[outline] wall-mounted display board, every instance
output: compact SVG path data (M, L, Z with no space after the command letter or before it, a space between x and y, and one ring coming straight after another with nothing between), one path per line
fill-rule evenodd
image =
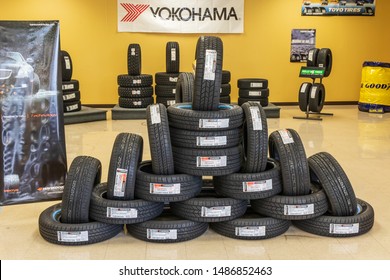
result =
M343 0L345 1L337 0L316 0L314 1L303 1L301 12L302 16L332 16L336 15L345 16L375 16L376 0Z
M315 48L316 30L314 29L293 29L291 35L291 45L290 58L290 62L306 62L307 60L307 56L310 49Z

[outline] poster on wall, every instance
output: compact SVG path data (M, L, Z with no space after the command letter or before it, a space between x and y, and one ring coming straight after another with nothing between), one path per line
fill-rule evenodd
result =
M166 33L244 33L244 0L191 0L187 1L175 0L117 0L118 18L118 32L143 32Z
M6 205L40 201L61 199L67 167L63 118L63 111L59 64L59 21L0 21L0 128L1 132L0 145L0 205Z
M310 49L315 48L316 34L316 30L314 29L293 29L291 33L291 45L290 58L290 62L306 62L307 60L307 56Z
M336 15L345 16L375 16L376 0L328 0L315 0L313 1L303 1L301 12L301 16L332 16Z

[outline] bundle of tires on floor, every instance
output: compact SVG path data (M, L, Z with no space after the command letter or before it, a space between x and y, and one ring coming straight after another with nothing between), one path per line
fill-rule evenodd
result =
M260 78L242 78L237 80L237 86L239 89L238 96L239 96L238 100L238 104L240 106L246 102L251 101L259 102L262 107L267 107L269 103L269 95L268 80Z
M61 50L61 56L62 78L62 87L63 107L64 113L75 112L82 110L81 100L80 89L79 81L75 79L72 79L73 71L73 65L71 57L69 53L65 50Z
M139 44L129 44L128 48L127 57L127 63L128 73L119 75L117 78L119 99L118 102L119 107L124 108L136 109L139 108L145 108L149 105L154 103L153 92L153 76L149 74L141 74L141 48Z

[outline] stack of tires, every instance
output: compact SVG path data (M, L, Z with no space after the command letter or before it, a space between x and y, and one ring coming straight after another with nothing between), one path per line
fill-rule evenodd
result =
M267 107L269 103L269 95L268 80L259 78L241 78L243 79L238 79L237 84L238 89L239 87L238 98L238 104L240 106L246 102L250 101L259 102L262 107Z
M118 86L119 84L118 90L119 98L118 105L123 108L130 108L132 109L145 108L149 105L154 103L153 92L153 76L148 74L141 74L141 48L139 44L129 44L128 49L127 58L127 62L128 74L118 75L117 80Z
M167 107L176 103L176 87L178 79L180 72L180 51L178 42L167 42L166 47L166 72L159 72L155 74L155 78L156 84L155 88L156 98L156 103L160 103L165 105Z
M323 108L325 100L325 93L326 93L324 84L322 84L322 77L320 83L316 83L314 79L312 83L306 82L302 83L300 88L298 97L299 105L300 110L304 112L309 112L320 113ZM330 75L332 68L332 53L330 49L326 48L314 48L309 50L307 62L307 67L324 68L324 77L328 77Z
M222 78L220 94L220 103L224 103L229 104L231 103L230 92L231 94L231 83L230 85L231 77L231 72L227 70L223 70L222 73Z
M82 109L80 92L80 88L79 81L75 79L72 79L73 71L73 66L71 57L67 51L61 49L61 56L62 78L62 87L63 107L64 113L75 112L79 111Z

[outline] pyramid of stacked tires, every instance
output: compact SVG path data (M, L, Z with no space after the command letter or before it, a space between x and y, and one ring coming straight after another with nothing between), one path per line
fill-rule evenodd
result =
M129 44L128 48L127 59L127 63L128 73L124 74L118 75L117 80L118 86L119 84L118 91L119 98L118 103L119 107L123 108L134 109L145 108L149 105L154 103L153 92L153 76L149 74L141 74L141 48L139 44Z
M39 223L40 233L44 239L55 244L72 245L90 244L111 238L123 230L138 239L151 242L168 243L190 240L200 236L210 228L220 234L234 239L258 240L276 237L286 232L292 224L302 230L317 235L333 237L348 237L360 235L369 231L374 223L374 211L370 204L356 197L347 175L334 157L326 152L320 152L307 158L303 144L297 132L292 129L281 129L268 134L267 119L263 108L259 102L245 102L242 106L219 103L222 74L222 41L217 37L203 36L198 40L196 70L192 102L174 104L167 108L162 104L150 104L146 110L151 160L142 160L143 140L138 134L120 133L115 140L111 156L107 183L100 183L101 165L99 160L86 156L77 157L71 164L65 185L62 203L48 208L40 214ZM215 61L217 66L206 70L208 61Z
M238 100L238 104L240 106L246 102L259 102L262 107L267 107L269 103L269 95L268 80L260 78L241 78L243 79L238 79L237 83L237 87L239 88L238 96L239 96Z
M62 77L62 87L63 107L64 113L75 112L79 111L82 109L80 92L80 88L79 81L75 79L72 79L73 71L73 65L71 57L67 51L61 49L61 55Z

